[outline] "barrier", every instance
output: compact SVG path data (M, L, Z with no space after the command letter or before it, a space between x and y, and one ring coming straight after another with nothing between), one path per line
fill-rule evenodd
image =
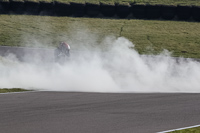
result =
M79 3L71 2L70 5L71 5L72 15L76 17L83 17L85 14L85 3Z
M38 14L46 16L50 16L54 15L54 13L53 9L54 3L52 2L45 1L41 1L40 3L40 7L39 11L40 13Z
M199 21L200 21L200 6L193 6L192 9L192 16L194 20Z
M117 16L119 16L121 18L126 18L131 12L131 7L129 3L125 3L123 4L117 4L116 7L116 12Z
M161 16L162 18L167 20L171 20L175 17L176 13L176 6L170 5L162 5L161 8Z
M72 13L70 3L67 3L55 1L54 6L54 11L56 16L68 16L72 15Z
M35 1L25 1L24 5L25 7L25 13L31 15L38 15L39 13L40 6L39 2Z
M23 14L24 13L24 9L25 5L24 7L24 1L20 0L11 0L10 3L10 11L11 9L12 13L17 14Z
M146 6L143 4L139 5L132 5L132 12L134 17L138 19L142 19L145 18L145 10Z
M161 5L146 5L145 16L147 19L159 19L161 15Z
M177 16L179 20L188 20L191 16L191 6L184 6L178 5L177 8Z
M102 14L106 17L113 17L114 16L116 12L115 8L115 4L113 3L107 3L109 4L105 3L100 3L100 10L101 14Z
M10 5L9 1L0 1L0 14L8 14L10 9Z
M85 16L94 17L100 16L98 15L101 14L101 17L112 17L116 15L121 18L127 18L129 15L129 18L146 19L157 19L162 18L166 20L171 20L175 18L175 19L182 20L186 21L191 19L191 18L196 21L200 21L200 6L186 6L180 5L176 6L172 5L152 5L138 4L134 4L130 5L128 2L115 4L114 2L108 3L101 2L101 3L95 2L97 3L86 2L88 3L66 2L61 2L57 1L57 0L53 2L49 1L40 1L40 2L33 0L0 0L0 14L20 14L41 15L45 15L54 16L52 15L61 16L70 16L72 15L76 17L81 17Z
M98 3L86 3L86 15L90 16L91 17L97 17L99 15L100 11L100 4Z

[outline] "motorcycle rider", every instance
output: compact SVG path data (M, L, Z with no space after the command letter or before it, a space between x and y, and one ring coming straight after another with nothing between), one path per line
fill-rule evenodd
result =
M70 48L69 44L66 43L66 42L63 42L59 43L59 44L56 49L54 53L55 55L55 60L57 61L64 57L64 56L69 57L70 57Z
M70 48L69 44L68 44L65 42L61 42L58 47L58 48L60 51L62 53L69 57L70 55Z

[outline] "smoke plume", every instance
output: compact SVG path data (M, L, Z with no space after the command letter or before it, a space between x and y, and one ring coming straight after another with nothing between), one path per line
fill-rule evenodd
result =
M147 55L141 55L131 47L135 46L130 41L122 37L117 38L113 37L106 37L103 41L99 42L94 39L94 37L88 37L88 34L81 35L78 32L76 37L81 36L81 38L67 41L71 46L72 50L70 59L64 64L55 63L53 60L48 62L43 61L37 57L30 57L31 61L20 62L13 54L9 54L8 56L0 58L0 88L19 88L50 91L68 91L91 92L115 92L119 93L150 92L200 92L200 63L190 59L176 59L171 57L169 52L165 50L157 56Z

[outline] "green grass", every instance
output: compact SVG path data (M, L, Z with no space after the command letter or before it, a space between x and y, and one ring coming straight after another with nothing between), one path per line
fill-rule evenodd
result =
M131 4L149 4L156 5L154 4L170 5L195 5L200 6L200 1L198 0L19 0L22 1L46 1L51 2L55 1L64 2L70 3L68 2L84 3L88 3L86 2L93 3L98 3L102 2L104 3L108 3L108 4L113 2L116 3L120 3L127 2ZM0 0L1 1L10 1L8 0Z
M196 5L200 6L200 1L198 0L51 0L54 1L70 2L75 2L79 3L79 2L83 3L90 2L101 2L108 3L112 2L116 3L127 2L131 4L149 4L156 5L154 4L170 5Z
M167 133L200 133L200 127L194 127L196 128L192 128L181 130L180 130L169 132Z
M71 45L72 49L76 49L79 45L83 45L89 43L93 40L100 43L108 36L113 36L117 37L121 36L125 37L135 44L135 49L139 51L140 54L156 54L166 49L173 52L173 56L178 56L194 58L200 58L200 23L196 22L171 21L149 20L138 20L130 19L132 20L122 19L111 19L89 18L82 18L60 17L41 16L15 15L0 15L0 45L17 46L38 46L39 43L41 47L51 47L57 45L59 41L67 41Z
M10 89L6 88L0 88L0 93L6 93L13 92L17 92L30 91L28 90L27 90L19 88L14 88Z
M112 2L116 3L127 2L131 4L149 4L156 5L154 4L170 5L199 5L200 7L200 1L198 0L54 0L57 1L62 1L73 2L71 1L76 2L101 2L108 3Z

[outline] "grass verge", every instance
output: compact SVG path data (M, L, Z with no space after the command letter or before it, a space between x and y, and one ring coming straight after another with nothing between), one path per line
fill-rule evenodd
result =
M19 88L14 88L10 89L6 88L0 88L0 93L4 93L15 92L20 92L29 91L31 90L27 90Z
M120 0L37 0L40 1L57 1L71 3L69 2L84 3L88 3L86 2L92 3L90 2L95 3L101 3L101 2L109 4L111 2L117 3L126 2L132 4L149 4L154 5L158 4L167 5L198 5L198 6L200 5L200 1L198 0L122 0L124 1Z
M194 127L196 128L192 128L181 130L177 130L170 132L167 133L200 133L200 127Z
M61 17L41 16L15 15L0 15L0 45L15 46L38 46L39 43L41 47L51 47L57 45L59 41L66 41L71 45L72 49L76 49L79 45L84 45L91 42L92 39L98 42L102 42L106 37L111 36L119 37L121 36L125 37L131 41L135 45L135 49L141 54L155 54L159 53L165 49L171 51L173 56L179 57L200 58L200 23L196 22L170 21L155 20L117 19L84 18Z

